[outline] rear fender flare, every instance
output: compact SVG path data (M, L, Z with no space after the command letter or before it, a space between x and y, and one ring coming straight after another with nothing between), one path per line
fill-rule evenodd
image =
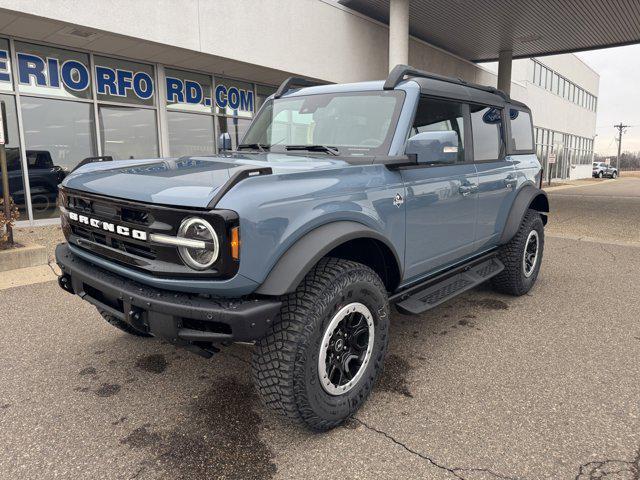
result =
M547 219L547 214L549 211L549 204L547 194L542 190L531 185L526 185L521 189L512 205L499 243L504 245L511 240L515 235L528 209L532 208L542 213L543 221L546 225Z

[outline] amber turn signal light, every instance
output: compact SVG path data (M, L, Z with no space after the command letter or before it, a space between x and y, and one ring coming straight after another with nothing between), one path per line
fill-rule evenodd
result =
M240 244L239 227L233 227L231 230L231 255L234 260L239 260L240 252Z

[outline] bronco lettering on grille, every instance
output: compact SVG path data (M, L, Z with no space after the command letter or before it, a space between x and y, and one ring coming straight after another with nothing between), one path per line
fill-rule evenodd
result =
M138 240L145 241L147 240L147 233L143 231L104 221L73 212L69 212L69 219L78 223L82 224L108 232L114 233L126 237L130 237Z

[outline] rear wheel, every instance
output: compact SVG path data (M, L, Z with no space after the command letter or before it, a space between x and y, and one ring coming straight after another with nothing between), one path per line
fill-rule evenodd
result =
M603 173L601 170L598 174L598 178L601 178L599 179L603 178Z
M387 347L389 322L389 306L385 287L376 273L368 267L356 262L332 258L328 258L321 261L305 278L296 291L285 298L280 317L267 335L257 343L253 359L253 375L256 386L264 403L286 417L316 430L327 430L340 424L359 409L368 396L382 366Z
M505 266L504 270L492 279L492 284L497 291L508 294L518 296L525 294L532 288L536 281L540 269L544 247L544 226L541 216L537 211L529 209L525 215L515 236L505 245L500 250L499 257Z
M132 326L124 321L117 318L109 314L103 310L98 310L102 317L109 323L120 330L131 335L142 337L151 337L152 335L137 329Z

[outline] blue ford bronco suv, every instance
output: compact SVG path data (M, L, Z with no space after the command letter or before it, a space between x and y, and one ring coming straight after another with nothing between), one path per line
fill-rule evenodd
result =
M62 273L59 286L96 306L106 321L132 335L160 337L208 357L231 342L255 342L252 369L256 387L264 403L293 420L319 431L335 427L356 411L367 398L381 370L387 348L392 304L403 313L420 314L489 279L497 291L520 296L532 289L541 266L549 201L541 188L542 170L535 153L530 109L495 89L399 66L383 81L336 85L312 85L304 79L287 79L259 110L241 145L220 155L88 163L68 175L59 187L62 223L67 242L58 246L55 254Z

